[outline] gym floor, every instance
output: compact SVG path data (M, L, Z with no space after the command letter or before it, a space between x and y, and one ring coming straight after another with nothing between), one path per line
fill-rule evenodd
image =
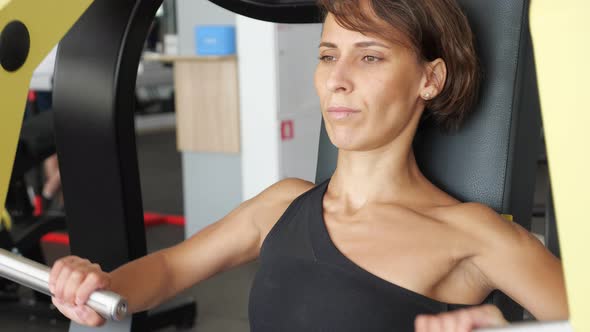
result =
M179 215L183 214L182 197L181 158L176 149L176 132L172 129L138 134L137 143L144 208L147 211ZM249 331L247 308L249 289L258 264L255 262L227 272L203 282L181 294L180 298L192 297L197 301L198 313L196 325L193 329L184 331L215 332L227 331L236 332ZM36 315L20 310L15 310L10 305L0 304L0 331L59 332L68 331L68 321L58 320ZM183 230L175 226L155 226L147 232L148 247L150 251L169 246L183 239ZM535 205L543 205L546 196L547 184L546 166L539 166ZM543 218L538 218L533 220L533 232L543 233ZM47 247L47 256L56 256L55 251ZM170 327L161 331L175 331L175 328ZM48 257L50 263L56 257Z

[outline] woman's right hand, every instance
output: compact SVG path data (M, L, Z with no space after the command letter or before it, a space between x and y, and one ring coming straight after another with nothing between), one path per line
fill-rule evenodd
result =
M477 328L501 327L508 324L501 312L497 307L488 304L444 313L436 315L419 315L415 321L415 332L469 332Z
M53 295L52 302L65 316L79 324L94 327L104 325L105 319L85 304L89 298L90 294L97 290L109 289L111 283L111 279L109 274L102 271L98 264L94 264L87 260L74 256L68 256L55 262L50 272L49 285L49 289Z

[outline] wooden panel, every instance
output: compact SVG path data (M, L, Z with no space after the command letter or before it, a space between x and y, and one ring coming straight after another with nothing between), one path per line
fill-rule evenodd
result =
M177 122L177 140L179 150L193 152L214 152L239 153L239 123L237 73L237 63L236 58L223 58L212 61L194 61L189 59L175 61L174 70Z

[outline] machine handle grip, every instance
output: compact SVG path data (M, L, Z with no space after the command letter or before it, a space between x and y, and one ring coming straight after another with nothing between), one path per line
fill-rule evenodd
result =
M49 284L50 268L46 266L3 249L0 249L0 276L32 289L50 296L52 295L49 289ZM119 295L113 292L100 290L92 293L86 305L101 315L103 318L118 321L124 319L127 313L127 301Z
M545 321L543 322L534 321L530 322L518 322L507 326L492 328L483 328L474 330L473 332L573 332L571 324L567 321Z

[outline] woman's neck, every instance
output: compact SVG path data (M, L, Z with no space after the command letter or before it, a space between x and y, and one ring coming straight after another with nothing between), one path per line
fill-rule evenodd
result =
M355 151L339 150L336 169L330 181L327 196L340 202L345 210L356 211L370 203L385 204L395 204L411 208L417 208L454 202L454 199L432 184L421 172L416 161L412 146L413 141L423 109L423 105L417 105L420 107L400 135L387 144L379 148L368 151Z
M411 147L394 151L388 149L381 151L358 152L354 151L339 151L337 167L330 182L330 194L337 194L351 209L357 209L368 203L375 203L396 202L402 204L417 193L428 184L428 180L423 176L417 164Z

